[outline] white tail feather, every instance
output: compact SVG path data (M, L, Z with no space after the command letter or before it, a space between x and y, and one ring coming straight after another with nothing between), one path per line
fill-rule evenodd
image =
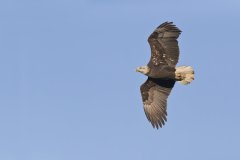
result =
M181 67L176 67L175 76L176 79L180 79L180 81L177 81L180 83L184 85L190 84L194 79L194 71L192 67L190 66L179 66Z

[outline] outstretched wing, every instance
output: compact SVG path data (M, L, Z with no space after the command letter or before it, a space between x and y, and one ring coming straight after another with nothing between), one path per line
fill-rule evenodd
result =
M168 65L174 67L175 67L178 61L179 55L179 50L177 38L178 38L181 32L172 22L165 22L155 29L153 33L149 36L148 41L150 45L151 49L151 58L148 64L148 65L152 65L156 66L161 65Z
M169 80L148 78L146 82L140 87L142 97L144 108L145 113L147 118L154 128L158 128L163 126L167 120L166 115L167 117L167 99L175 83L175 81L170 79Z

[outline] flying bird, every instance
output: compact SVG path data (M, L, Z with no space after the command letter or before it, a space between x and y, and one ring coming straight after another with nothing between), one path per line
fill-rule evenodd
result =
M194 69L190 66L182 66L176 67L179 57L179 48L177 39L181 33L181 30L175 26L172 22L165 22L156 28L152 34L148 38L148 42L151 48L151 57L149 63L145 66L138 67L135 71L142 73L148 77L145 83L141 84L140 90L142 98L144 110L147 118L154 128L164 127L163 126L167 120L167 99L171 91L174 86L176 81L180 82L181 84L186 85L190 83L194 80Z

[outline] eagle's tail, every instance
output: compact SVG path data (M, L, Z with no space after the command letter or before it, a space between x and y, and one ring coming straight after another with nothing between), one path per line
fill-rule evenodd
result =
M176 67L175 76L176 80L180 83L184 85L190 84L194 79L194 71L192 67L190 66L179 66L181 67Z

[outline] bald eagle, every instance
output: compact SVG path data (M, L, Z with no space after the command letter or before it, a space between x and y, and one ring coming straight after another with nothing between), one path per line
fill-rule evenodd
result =
M147 118L154 128L164 127L163 126L167 120L167 99L171 91L174 86L176 81L180 82L180 83L185 85L191 83L194 79L194 69L190 66L184 66L176 67L179 57L179 48L177 39L182 32L171 22L165 22L156 28L153 33L149 36L148 41L150 45L151 49L151 57L149 63L145 66L138 67L135 71L142 73L148 77L145 83L142 84L140 88L145 113Z

